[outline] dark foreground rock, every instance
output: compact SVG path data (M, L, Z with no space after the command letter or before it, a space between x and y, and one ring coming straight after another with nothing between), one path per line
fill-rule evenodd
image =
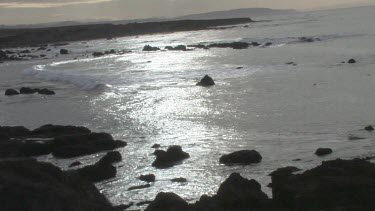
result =
M24 157L44 155L52 153L55 157L64 158L69 158L97 153L103 151L107 151L126 146L126 142L114 140L110 134L106 133L93 133L88 129L84 127L49 125L45 125L32 131L31 131L26 128L18 126L14 127L0 127L0 158L13 157ZM119 161L120 157L118 152L114 152L107 156L107 159L113 161Z
M333 150L329 148L318 148L315 152L316 155L319 156L323 156L333 153Z
M172 211L181 211L188 210L188 203L182 199L182 198L177 195L173 193L166 193L162 192L157 195L155 199L145 210L146 211Z
M188 153L184 152L180 146L171 146L166 150L168 151L159 150L158 149L156 154L155 152L156 158L156 160L151 165L157 168L164 168L173 167L173 166L178 164L184 160L185 159L189 158L190 156Z
M155 178L156 178L154 174L148 174L146 175L142 175L138 178L142 181L149 182L155 182Z
M215 85L215 82L214 81L210 76L206 75L201 79L202 80L195 85L200 86L206 87Z
M259 152L258 152L254 150L243 150L235 152L225 155L224 155L219 159L220 163L226 164L227 165L238 164L243 165L247 165L255 163L259 163L261 161L262 157Z
M115 211L115 209L93 184L67 172L64 172L51 164L39 162L31 159L30 160L8 161L0 161L0 209L4 211L19 211L23 210L34 211L45 211L50 210L58 211L62 210L79 211L90 211L94 210L109 211Z

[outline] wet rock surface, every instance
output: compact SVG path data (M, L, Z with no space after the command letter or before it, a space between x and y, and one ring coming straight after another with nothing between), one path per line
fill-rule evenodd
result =
M189 158L190 156L188 153L184 152L180 146L171 146L166 150L168 151L159 150L155 151L156 160L151 165L157 168L164 168L173 167L173 166L178 164L184 160L185 159Z
M206 75L201 79L202 80L195 85L200 86L206 87L215 85L215 82L214 81L210 76Z
M255 163L259 163L261 161L262 157L259 152L258 152L254 150L243 150L235 152L225 155L224 155L219 159L220 163L222 163L228 165L238 164L241 165L247 165Z

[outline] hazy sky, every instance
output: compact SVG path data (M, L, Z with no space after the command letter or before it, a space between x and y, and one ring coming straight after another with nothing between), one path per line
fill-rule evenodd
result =
M262 7L278 9L289 9L306 10L324 8L346 7L353 6L371 4L375 4L375 0L0 0L0 24L24 24L61 21L80 20L117 19L131 19L161 17L172 17L196 13L219 10L226 10L240 8Z

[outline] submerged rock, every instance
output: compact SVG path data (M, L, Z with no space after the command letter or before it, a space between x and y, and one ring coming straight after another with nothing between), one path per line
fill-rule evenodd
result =
M203 86L204 87L216 85L215 84L214 80L210 77L211 76L206 75L201 79L202 80L195 85L199 86Z
M180 177L182 178L177 178L171 179L171 182L175 182L182 183L187 182L187 180L188 179L184 178Z
M255 163L259 163L261 161L262 157L257 151L253 150L243 150L235 152L225 155L224 155L219 159L220 163L227 164L227 165L234 164L247 165Z
M55 92L51 90L45 88L40 90L39 89L38 94L47 95L55 95Z
M324 156L332 153L333 151L332 149L328 148L318 148L315 152L316 155L319 156Z
M352 59L348 60L349 65L350 64L352 64L356 63L356 60L355 59Z
M105 54L101 52L93 52L92 55L94 57L98 57L106 55Z
M19 95L19 92L13 89L8 89L5 91L5 95L8 96Z
M128 191L140 189L143 189L151 187L151 185L150 184L146 184L146 185L133 186L133 187L128 188Z
M210 48L225 48L242 49L247 49L250 45L249 43L245 42L234 42L230 43L214 43L207 46Z
M165 168L172 167L180 162L185 159L189 158L190 156L189 154L183 151L182 150L181 146L171 146L166 150L168 151L158 150L158 153L154 154L156 155L156 160L151 165L157 168Z

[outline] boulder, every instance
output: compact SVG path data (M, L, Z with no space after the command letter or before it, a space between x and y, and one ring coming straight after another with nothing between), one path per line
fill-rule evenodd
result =
M120 162L122 160L122 156L121 156L120 152L116 151L111 151L113 152L108 152L99 162L105 163L108 164L112 164L118 162Z
M149 45L145 45L143 49L143 51L157 51L161 49L157 47L153 47Z
M48 124L35 129L36 130L31 131L30 134L31 136L44 137L46 138L51 137L64 136L68 134L71 135L88 134L92 132L87 128L85 127L70 126L72 125L65 126Z
M206 87L215 85L215 82L214 81L210 76L206 75L201 79L202 80L195 85L200 86Z
M172 167L185 159L189 158L190 156L189 154L183 151L182 150L181 146L171 146L166 150L168 151L158 150L160 151L156 154L156 160L151 165L157 168L165 168Z
M60 49L60 54L65 55L63 54L68 54L69 53L67 49Z
M5 95L8 96L18 95L19 93L19 92L13 89L8 89L5 91Z
M256 42L251 42L251 45L255 47L257 47L261 45L260 43Z
M114 211L116 210L94 185L80 178L63 171L49 163L39 162L30 158L29 160L5 161L0 161L0 204L1 210L10 211L26 210L30 211L55 210L89 211L93 210L108 211Z
M328 148L319 148L315 151L315 155L320 156L324 156L332 153L333 151L332 149Z
M174 46L173 50L180 51L186 51L187 49L188 48L184 45L179 45L175 47Z
M94 57L98 57L106 55L105 54L101 52L93 52L92 55Z
M20 90L20 94L33 94L39 91L38 89L34 89L27 87L22 87Z
M38 94L47 95L55 95L55 92L51 90L45 88L40 90L39 89Z
M203 49L207 49L208 47L202 44L199 44L195 45L187 45L187 47L190 47Z
M72 173L78 175L82 178L93 183L94 183L110 179L116 177L117 171L116 169L111 163L103 162L102 163L101 160L96 163L92 165L86 166L82 168L75 170L71 170Z
M153 174L149 174L145 175L142 175L138 178L142 181L149 182L155 182L155 175Z
M356 63L356 60L355 59L352 59L348 60L349 65L350 64L352 64Z
M262 157L259 152L258 152L254 150L243 150L235 152L225 155L221 156L219 162L228 165L234 164L247 165L261 162L262 158Z
M169 193L161 192L162 193L158 193L155 199L149 205L145 210L146 211L183 211L188 210L188 204L187 202L177 195L173 193Z
M159 144L155 144L150 148L160 148L162 146Z
M371 132L369 131L374 131L374 127L371 125L369 125L365 127L364 130L368 131Z

